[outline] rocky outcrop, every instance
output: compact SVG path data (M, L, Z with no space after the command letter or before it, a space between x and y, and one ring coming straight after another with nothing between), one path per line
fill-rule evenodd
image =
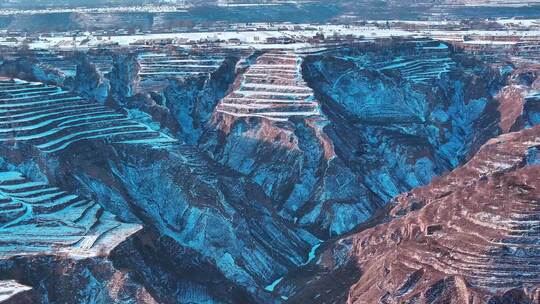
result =
M31 57L29 58L24 57L6 61L0 66L0 74L13 78L25 79L31 81L38 81L58 85L62 85L66 79L59 71L49 67L39 65L39 63L36 59Z
M525 104L523 108L522 123L525 127L529 127L540 124L540 96L536 95L539 93L534 93L525 97Z
M184 142L190 144L197 144L207 125L211 118L212 113L217 104L225 95L235 78L235 67L239 57L229 56L223 59L218 68L210 73L206 73L173 79L170 80L168 86L161 92L162 102L164 106L168 109L180 127L179 138Z
M33 288L27 291L19 297L14 297L5 303L25 304L30 303L106 303L123 304L132 303L149 304L158 303L144 286L137 283L132 277L121 270L114 268L113 264L104 257L98 257L74 261L61 256L51 256L41 255L29 257L16 257L6 260L0 260L0 277L14 278Z
M28 50L26 53L18 54L11 59L4 62L0 67L1 74L15 78L37 81L49 84L60 86L73 91L87 98L103 103L106 102L110 92L110 81L107 76L112 67L112 62L106 50L74 51L66 51Z
M504 132L517 131L521 129L535 125L540 123L540 119L537 118L540 108L538 105L538 90L540 87L538 73L538 65L527 63L522 63L509 69L508 84L500 90L496 96L499 105L498 110L501 115L500 129Z
M118 53L114 58L113 66L109 77L111 81L111 88L110 95L115 102L123 103L126 98L134 96L136 93L135 85L136 86L138 82L138 72L140 67L136 59L136 55L127 51L124 53Z
M518 122L523 115L524 107L525 103L525 99L523 95L527 93L527 88L523 86L515 85L510 85L505 87L498 93L497 98L499 105L498 110L501 114L500 129L505 133L509 133Z
M138 233L113 251L111 258L116 268L123 269L144 286L154 295L158 303L257 303L256 297L251 296L250 293L234 284L224 276L214 262L193 249L181 246L171 238L161 235L157 232L145 231Z
M74 91L80 94L81 96L96 100L101 103L105 103L105 102L109 96L110 89L110 81L106 78L104 74L100 72L97 65L85 54L80 55L80 60L76 67L76 74L71 85Z

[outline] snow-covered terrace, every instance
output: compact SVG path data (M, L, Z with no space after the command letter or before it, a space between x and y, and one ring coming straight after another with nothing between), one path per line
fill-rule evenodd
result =
M141 229L141 225L121 223L111 214L103 210L100 205L92 201L51 186L46 183L33 181L28 179L18 172L0 172L0 258L5 259L14 256L19 256L43 254L56 254L67 255L72 258L85 258L107 253L130 235Z
M140 68L138 75L144 80L149 78L156 79L162 79L172 77L179 77L206 74L216 71L221 65L224 59L224 56L218 56L206 55L208 56L198 55L170 54L164 53L150 52L148 53L143 53L138 56L138 61Z
M274 121L286 121L293 117L312 117L321 115L319 105L313 96L313 92L302 79L301 72L301 57L291 52L284 52L274 51L263 54L244 74L238 87L221 101L216 108L217 112L238 117L259 117Z
M447 45L437 42L425 42L418 45L416 48L417 53L409 55L404 55L396 57L389 61L377 62L372 63L369 67L377 70L381 72L394 70L399 71L403 78L416 83L426 83L434 79L439 79L445 74L449 73L456 64L449 56L449 51Z
M73 144L85 140L105 139L112 142L123 143L128 143L132 142L154 144L175 142L175 140L142 124L128 118L123 114L100 104L91 102L58 87L18 80L1 80L0 85L0 142L9 143L28 142L44 152L56 152L67 148Z

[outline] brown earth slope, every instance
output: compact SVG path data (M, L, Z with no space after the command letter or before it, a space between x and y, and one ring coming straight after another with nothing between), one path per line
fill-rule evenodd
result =
M441 178L436 179L429 185L399 196L396 200L397 205L390 214L394 218L386 223L354 235L352 254L357 261L362 272L360 279L350 290L348 303L538 303L540 299L540 191L540 168L537 154L540 146L540 126L518 132L506 134L491 140L464 166Z

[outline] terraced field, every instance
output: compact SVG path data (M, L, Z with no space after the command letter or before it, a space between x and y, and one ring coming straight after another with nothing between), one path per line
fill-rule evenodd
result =
M60 151L77 142L84 140L103 139L117 143L145 143L150 144L171 143L175 140L140 123L133 121L122 114L108 107L95 103L90 102L72 93L65 91L58 87L19 80L1 80L0 85L0 142L9 143L28 142L45 152L55 152Z
M398 56L388 61L376 62L368 66L380 72L389 71L397 71L401 74L403 78L414 83L427 83L432 80L439 79L445 74L449 73L456 64L449 56L448 47L444 44L438 43L421 43L416 46L416 51L414 54Z
M37 50L34 51L35 57L38 61L39 65L51 69L55 69L57 70L67 77L75 77L77 70L77 64L80 63L80 58L73 52L65 51ZM113 59L109 54L93 53L87 53L87 57L89 61L96 65L98 71L103 74L109 73L112 69L113 63Z
M137 62L139 66L138 75L140 81L137 87L137 91L158 91L169 85L169 79L178 79L208 75L218 70L226 57L220 53L211 55L205 54L190 54L162 52L142 52L137 57Z
M77 64L70 54L66 53L55 52L47 50L35 50L35 57L38 61L41 66L52 69L56 69L67 77L71 77L75 76L76 72L76 68Z
M237 117L259 117L274 121L286 121L293 117L312 117L321 115L319 105L314 98L313 92L302 79L301 68L302 58L295 53L278 51L266 53L260 56L254 64L246 71L236 89L222 100L215 111Z
M140 70L138 74L142 80L153 79L155 80L164 79L172 77L181 77L205 74L211 73L219 68L224 59L222 56L205 56L199 55L177 54L158 53L152 52L140 53L138 57L138 62L140 66Z
M15 256L49 253L56 254L66 254L74 258L82 258L107 252L121 242L128 236L140 229L139 225L120 223L112 214L105 212L101 206L92 201L67 192L42 182L31 181L18 172L0 172L0 258L4 259Z

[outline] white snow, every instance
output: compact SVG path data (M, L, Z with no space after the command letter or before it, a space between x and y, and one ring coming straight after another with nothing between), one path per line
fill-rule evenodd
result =
M0 172L0 180L22 180L23 178L22 174L18 172Z
M305 263L301 264L303 265L307 265L308 264L315 259L316 255L316 251L322 244L322 242L315 244L311 249L308 255L308 257Z
M18 108L24 106L30 106L39 105L56 102L73 101L78 101L83 99L80 97L65 97L67 98L51 99L44 100L38 101L26 102L11 104L0 104L0 108ZM0 101L14 101L11 99L0 99ZM24 98L17 98L20 99L26 99Z
M271 292L273 292L276 286L282 281L284 277L280 277L269 285L265 287L265 290Z
M17 282L13 280L2 280L4 281L0 281L0 303L3 303L11 298L17 294L18 294L25 291L31 290L32 288L28 286L20 284Z

